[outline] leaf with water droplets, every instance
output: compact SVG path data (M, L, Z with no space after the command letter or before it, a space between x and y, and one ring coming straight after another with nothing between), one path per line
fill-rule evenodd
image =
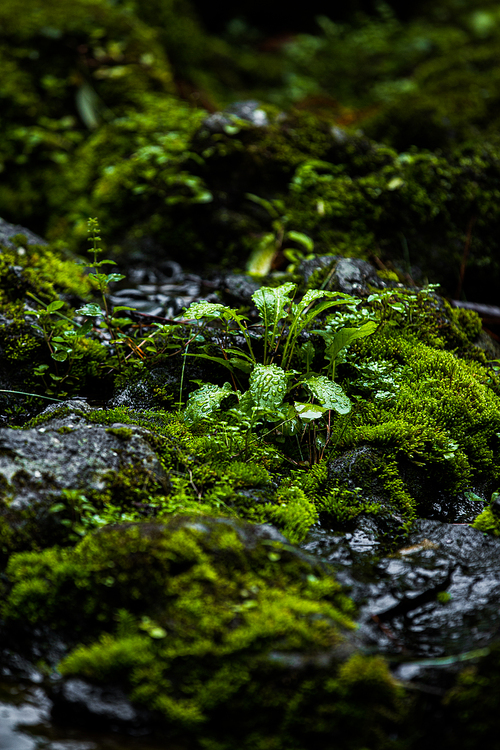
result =
M226 382L222 387L211 384L206 384L196 391L190 394L184 414L185 421L192 423L198 421L220 408L222 401L231 394L235 393L230 384ZM237 391L235 395L240 395Z
M288 389L288 376L281 368L275 365L256 365L250 377L249 384L249 390L256 408L263 409L274 410L281 406Z
M350 412L351 408L351 402L341 387L336 383L325 376L315 376L304 381L303 384L321 404L324 408L328 410L332 409L341 414L346 414Z

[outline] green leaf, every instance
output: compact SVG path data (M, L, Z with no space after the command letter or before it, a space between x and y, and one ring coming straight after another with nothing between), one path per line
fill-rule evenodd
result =
M126 306L116 306L114 307L113 308L113 316L116 312L123 311L134 311L137 309L132 307Z
M305 363L307 371L309 371L315 356L315 348L311 341L307 341L300 347L298 351L298 355L301 361Z
M314 248L314 241L308 236L300 232L295 231L291 230L286 233L285 238L290 239L298 243L303 245L309 252L313 252Z
M259 409L274 410L281 406L288 389L288 375L279 366L272 365L255 365L254 369L249 380L249 392L255 405Z
M102 259L104 260L96 261L88 264L87 263L88 267L97 268L102 266L103 265L117 265L116 262L110 259Z
M321 417L327 410L323 407L316 404L303 403L299 402L293 402L297 413L301 420L308 422L315 420Z
M260 240L257 246L252 251L246 265L246 272L252 276L263 277L268 275L271 270L273 260L277 250L277 244L275 235L271 233L266 233Z
M85 336L91 331L92 327L92 321L87 321L76 329L75 329L74 333L79 337L81 337ZM65 336L66 335L70 333L73 333L73 331L69 332L65 332Z
M205 317L209 319L220 318L228 308L220 303L213 303L202 301L198 302L192 303L188 309L187 309L184 317L187 319L200 319Z
M301 301L297 304L292 306L292 321L287 339L284 347L282 364L286 370L289 366L298 337L300 334L318 314L331 307L345 303L353 299L350 295L346 295L338 292L330 292L322 290L313 289L307 291ZM315 301L325 297L329 298L308 311L308 309Z
M285 317L285 307L291 303L290 295L296 291L296 284L291 282L287 282L276 288L268 287L262 287L252 295L252 299L258 309L262 319L266 327L273 326Z
M154 626L156 627L151 627L148 631L148 633L152 638L157 639L162 639L166 637L167 636L167 632L162 628L158 626Z
M66 361L68 357L68 351L66 350L56 350L58 351L54 351L51 355L52 359L53 359L60 362Z
M227 397L235 393L229 383L226 383L221 387L211 384L206 384L196 391L190 394L184 414L185 421L192 423L198 421L220 408L221 402ZM238 391L235 395L239 395Z
M108 284L113 282L117 282L121 280L126 278L126 276L122 274L118 273L111 273L106 276L106 283Z
M54 312L64 306L64 302L60 300L55 300L48 305L46 309L48 313L50 313Z
M245 196L248 199L264 208L268 212L271 217L275 219L279 218L279 213L271 202L256 195L251 193L246 193Z
M186 353L182 356L189 357L195 357L204 359L215 362L225 367L233 372L234 368L232 364L231 365L231 360L226 360L222 357L218 357L202 353L203 354L190 353Z
M77 90L75 97L76 108L81 119L85 125L90 130L94 130L99 126L100 120L98 113L98 107L99 99L94 89L85 81Z
M326 410L334 410L341 414L346 414L350 412L351 408L351 402L341 387L341 386L325 376L320 375L309 378L302 383L322 405Z
M344 328L334 334L330 341L328 341L328 334L324 332L319 332L327 341L327 347L325 353L325 358L334 362L338 354L343 348L357 339L366 337L372 334L377 329L378 325L375 321L369 321L358 328Z
M259 311L265 328L264 337L264 362L267 363L268 349L274 347L279 330L279 323L288 315L288 310L284 310L291 304L291 297L296 289L296 284L288 282L276 288L266 287L262 287L252 295L252 299Z
M251 372L254 366L253 363L241 358L237 357L230 357L229 361L232 366L248 374Z
M76 312L77 314L84 315L91 317L96 317L102 315L103 311L100 306L94 303L89 303L80 308Z

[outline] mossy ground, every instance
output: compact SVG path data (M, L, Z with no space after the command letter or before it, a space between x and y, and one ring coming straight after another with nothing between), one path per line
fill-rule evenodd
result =
M21 621L27 645L38 627L64 632L72 650L59 667L67 674L123 683L134 701L153 707L176 730L197 733L207 750L232 750L235 736L258 750L321 747L376 750L396 746L401 694L380 658L356 654L323 672L313 658L344 643L353 612L330 573L314 569L282 543L243 548L238 520L277 525L290 541L301 541L320 516L339 529L361 514L393 515L403 527L423 514L436 486L450 496L479 486L486 496L499 484L500 383L477 341L481 323L475 314L453 310L435 296L402 288L398 284L440 279L447 294L478 293L495 302L499 282L498 9L491 3L457 8L448 0L404 28L389 12L342 27L322 21L323 35L298 38L278 56L256 52L230 31L224 41L206 34L184 2L112 3L99 0L24 2L4 1L0 8L0 123L2 127L0 215L44 234L56 243L47 248L20 241L0 254L0 378L5 390L24 390L59 398L138 380L160 365L179 379L185 368L169 355L190 335L180 326L162 332L156 354L121 361L102 325L77 341L67 361L51 357L52 339L74 329L74 308L90 299L88 279L63 248L83 250L87 217L99 215L108 245L123 263L165 255L196 266L243 267L252 253L265 249L272 270L295 272L302 257L313 254L376 259L389 288L352 313L322 321L321 328L377 320L377 332L351 346L336 375L355 404L351 414L332 416L333 442L324 457L312 431L292 439L267 427L252 430L224 416L189 427L174 406L187 392L156 384L156 410L97 410L83 417L125 443L135 424L145 428L168 477L168 488L144 484L133 471L124 471L101 491L67 491L54 498L54 535L49 544L1 515L0 536L6 567L2 575L4 632L12 638ZM481 697L497 690L487 662L464 673L448 699L454 718L468 705L470 745L489 730ZM265 126L229 116L206 122L207 113L234 96L262 93ZM4 424L25 422L39 400L3 393ZM60 299L67 319L25 315ZM478 529L499 534L494 504L475 521ZM330 275L317 271L309 284L328 288ZM222 385L224 378L212 364L204 378ZM356 458L355 483L346 482L346 463ZM124 323L125 334L137 345L131 323ZM13 501L2 481L3 504ZM207 515L210 533L199 531Z
M351 627L352 606L328 571L313 565L286 544L253 535L252 527L236 522L216 520L199 516L162 523L127 524L107 527L71 549L50 548L42 552L14 555L9 562L2 611L7 639L12 628L30 633L33 627L56 629L72 646L59 668L64 675L76 675L100 682L124 683L132 699L166 719L172 736L183 732L200 737L201 747L230 748L237 731L242 747L306 748L311 740L326 748L332 740L346 750L368 741L372 747L391 747L383 740L387 726L396 725L402 710L401 695L381 659L354 654L344 638ZM311 672L311 665L323 654L330 668ZM359 714L371 719L359 726Z

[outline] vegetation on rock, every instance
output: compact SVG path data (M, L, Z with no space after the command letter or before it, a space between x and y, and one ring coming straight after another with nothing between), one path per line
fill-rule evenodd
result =
M42 653L41 667L103 685L121 684L132 702L146 707L171 736L192 737L208 750L244 748L401 750L406 744L401 726L408 704L382 658L362 652L353 633L356 610L331 571L294 549L318 522L342 533L363 516L396 538L419 516L427 517L436 499L493 498L473 524L482 532L500 535L500 383L494 343L486 343L477 314L450 306L427 281L440 281L447 295L477 294L493 302L500 280L497 239L500 220L497 53L500 16L495 4L441 2L405 26L384 6L376 16L341 25L323 18L319 35L298 36L275 53L251 49L244 24L233 25L222 39L206 33L185 0L122 3L108 0L25 0L22 15L13 0L0 6L0 172L0 214L46 235L50 245L19 234L0 246L0 402L3 406L0 455L1 633L4 643L30 658ZM140 316L131 304L113 304L109 297L135 264L177 260L206 273L247 268L256 284L241 298L216 279L209 294L168 318ZM480 703L493 685L496 649L486 659L463 671L442 704L454 719L468 705L470 746L490 724ZM65 656L52 656L50 630L65 643ZM76 260L90 231L92 260ZM111 258L101 260L99 225L98 216ZM63 402L42 412L44 398Z

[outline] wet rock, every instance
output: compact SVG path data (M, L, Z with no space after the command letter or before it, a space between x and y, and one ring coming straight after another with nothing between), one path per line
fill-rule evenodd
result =
M15 247L14 243L11 242L11 238L17 235L21 234L25 236L28 244L36 244L47 245L48 243L42 238L27 228L17 225L12 224L0 218L0 244L3 244L9 247Z
M166 486L167 478L159 460L147 441L149 433L143 428L112 423L105 425L89 423L85 416L91 408L79 402L68 402L65 415L57 416L58 412L53 406L54 417L31 429L17 430L6 428L0 429L0 516L12 528L23 529L35 515L36 523L35 535L42 534L45 527L53 525L49 507L67 491L91 494L103 492L117 482L123 471L134 471L136 480L150 483L152 488Z
M64 724L73 723L79 724L83 722L92 728L111 727L115 730L130 730L137 729L144 724L145 716L132 705L123 691L116 686L102 686L94 685L81 678L72 678L55 685L51 693L53 704L51 713L54 720Z
M236 102L229 106L226 111L241 119L245 120L257 127L266 127L269 123L266 112L260 107L259 102L252 100L247 100Z
M375 269L366 261L350 258L342 258L337 262L330 286L334 290L355 296L367 296L371 291L369 286L378 288L382 288L384 285L376 274Z
M376 288L382 288L387 285L379 277L371 264L363 260L326 255L302 261L298 270L307 284L314 272L321 271L328 281L327 285L328 289L356 296L368 296Z
M351 595L360 605L359 619L362 636L367 643L403 660L448 657L487 646L500 637L498 618L498 603L500 595L500 539L488 537L466 524L449 524L422 519L415 522L412 531L403 543L393 544L391 554L382 544L380 549L369 545L359 548L359 534L331 535L319 528L313 530L304 548L333 564L343 582L351 585ZM411 669L414 680L421 670Z
M262 109L257 101L253 100L234 102L223 112L217 112L210 115L203 121L202 130L208 131L211 134L231 134L237 125L237 120L244 120L250 123L256 127L266 127L269 123L266 112Z
M222 292L229 297L231 303L234 304L235 301L245 304L252 304L252 296L261 286L258 282L245 274L238 274L233 273L226 274L221 283L220 287Z

